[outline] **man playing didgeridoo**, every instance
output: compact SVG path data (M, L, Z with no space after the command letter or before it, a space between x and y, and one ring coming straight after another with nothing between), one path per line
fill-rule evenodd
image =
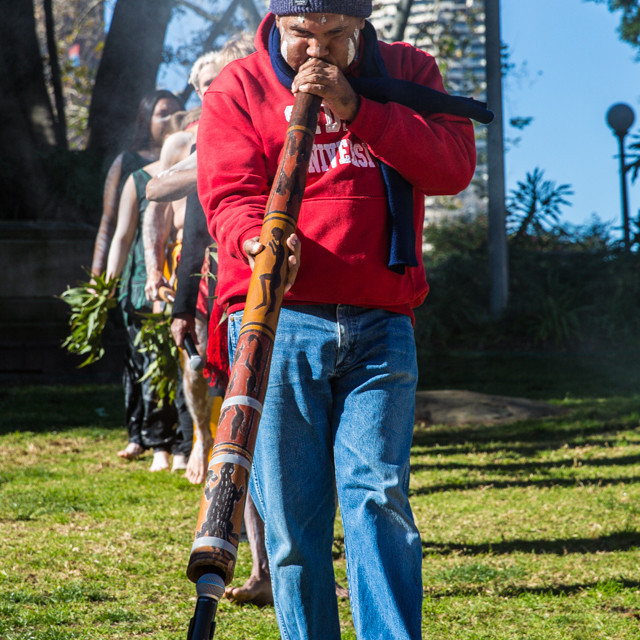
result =
M296 235L288 237L289 285L280 316L251 475L251 492L264 521L277 616L283 640L337 640L340 633L332 560L335 484L344 527L348 579L355 630L361 640L421 639L421 544L408 501L409 465L417 374L412 310L423 302L428 290L420 254L425 194L456 194L470 183L475 164L474 134L469 119L441 114L421 114L395 101L377 102L357 93L349 81L357 77L398 78L443 91L442 78L432 57L408 45L379 43L368 21L372 0L273 0L256 37L257 53L227 66L205 93L198 137L198 188L212 236L218 243L218 296L229 312L230 356L235 348L254 257L261 251L275 251L275 242L266 247L257 242L266 203L283 144L288 119L297 91L320 95L323 101ZM270 283L266 282L264 303L269 305Z

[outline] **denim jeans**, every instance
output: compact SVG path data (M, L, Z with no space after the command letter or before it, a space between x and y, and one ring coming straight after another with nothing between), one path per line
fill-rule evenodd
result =
M344 531L350 600L356 633L360 640L416 640L421 638L421 544L408 501L409 459L413 430L417 368L413 330L409 317L384 311L344 305L313 305L283 307L278 325L267 392L257 438L251 478L251 493L263 518L278 622L283 640L338 640L340 635L332 556L336 487ZM230 357L234 354L243 314L234 312L229 319Z

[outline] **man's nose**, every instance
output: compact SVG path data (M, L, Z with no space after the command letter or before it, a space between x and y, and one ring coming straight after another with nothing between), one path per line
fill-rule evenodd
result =
M328 53L328 49L322 42L314 38L308 39L307 53L310 57L321 58Z

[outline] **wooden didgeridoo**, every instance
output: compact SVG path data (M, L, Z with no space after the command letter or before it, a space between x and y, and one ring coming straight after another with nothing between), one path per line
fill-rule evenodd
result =
M210 640L213 636L217 603L233 577L253 454L262 407L266 391L273 344L287 276L287 258L289 254L286 239L295 231L306 182L309 160L316 129L321 98L312 94L298 93L295 100L280 161L267 203L260 239L265 248L256 258L248 290L243 318L228 386L222 406L199 512L195 536L187 569L187 577L195 583L198 596L195 613L190 624L188 640Z

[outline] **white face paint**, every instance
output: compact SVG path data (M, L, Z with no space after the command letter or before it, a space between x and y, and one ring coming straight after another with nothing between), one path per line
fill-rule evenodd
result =
M288 35L282 26L279 30L280 31L281 43L280 52L282 56L287 63L289 62L288 55L288 48L293 39L292 35Z
M349 66L355 58L356 54L356 46L358 42L360 29L356 27L352 36L349 40L348 45L348 56L347 60Z
M276 18L281 40L280 52L285 61L296 71L310 58L322 56L326 61L337 65L344 70L357 59L359 41L363 20L341 14L325 14L321 13L310 15L299 14L294 16L277 16Z

